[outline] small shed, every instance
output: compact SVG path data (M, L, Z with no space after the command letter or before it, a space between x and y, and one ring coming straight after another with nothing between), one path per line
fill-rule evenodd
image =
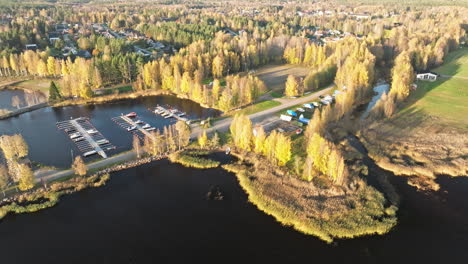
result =
M292 116L285 115L281 115L280 119L284 121L290 122L292 120Z
M428 73L421 73L417 74L416 78L419 80L426 81L430 81L432 82L437 80L438 75L434 73L430 72L426 72Z

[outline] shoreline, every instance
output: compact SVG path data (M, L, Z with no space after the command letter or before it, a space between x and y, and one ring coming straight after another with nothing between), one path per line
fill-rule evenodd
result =
M291 227L301 233L314 236L328 243L332 243L336 239L347 239L370 235L382 235L391 231L396 225L398 220L396 214L398 207L392 204L387 207L385 205L388 201L383 194L371 186L365 183L353 192L348 192L335 187L325 190L312 186L310 182L306 182L281 171L281 168L274 168L268 164L263 164L263 161L252 155L233 152L233 155L246 162L221 166L226 170L235 174L239 183L248 196L248 200L261 211L272 216L283 225ZM297 190L307 190L307 198L302 195L294 196ZM360 197L366 197L363 202Z

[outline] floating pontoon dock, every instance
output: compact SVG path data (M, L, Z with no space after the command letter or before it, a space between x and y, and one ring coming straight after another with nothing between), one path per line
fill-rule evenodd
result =
M106 155L105 150L115 149L115 147L91 124L88 118L81 117L74 119L58 122L56 124L58 129L63 130L76 145L83 154L86 157L94 154L98 154L104 158L107 158L107 153Z
M147 136L152 137L151 131L155 130L156 128L141 120L135 120L135 121L131 118L124 115L120 115L122 116L115 117L111 119L120 126L128 131L136 135L141 139L143 139ZM137 117L134 119L138 119Z
M158 105L154 110L148 109L151 111L156 114L158 114L165 118L166 119L171 118L175 118L182 121L186 122L189 120L185 117L186 113L176 109L168 109Z

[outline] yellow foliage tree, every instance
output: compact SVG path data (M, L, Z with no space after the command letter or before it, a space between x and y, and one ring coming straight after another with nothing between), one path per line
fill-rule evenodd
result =
M198 141L198 143L201 148L205 148L207 146L208 142L208 138L205 130L204 129L200 136L199 134Z

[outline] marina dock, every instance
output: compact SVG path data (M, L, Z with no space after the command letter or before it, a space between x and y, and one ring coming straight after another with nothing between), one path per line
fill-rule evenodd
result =
M153 112L160 115L166 119L170 118L174 118L185 122L189 121L188 118L184 117L186 116L186 113L176 109L168 109L164 107L158 105L154 110L150 110Z
M95 154L99 154L102 158L107 158L106 150L116 149L91 123L88 118L81 117L79 118L58 122L57 123L57 128L64 131L68 136L76 145L81 152L83 152L83 156L87 157Z
M153 137L150 131L152 131L156 129L147 123L140 120L134 120L131 118L125 115L120 115L122 116L115 117L111 119L120 126L125 129L129 132L131 132L136 135L141 139L145 139L143 138L147 136L149 137Z

